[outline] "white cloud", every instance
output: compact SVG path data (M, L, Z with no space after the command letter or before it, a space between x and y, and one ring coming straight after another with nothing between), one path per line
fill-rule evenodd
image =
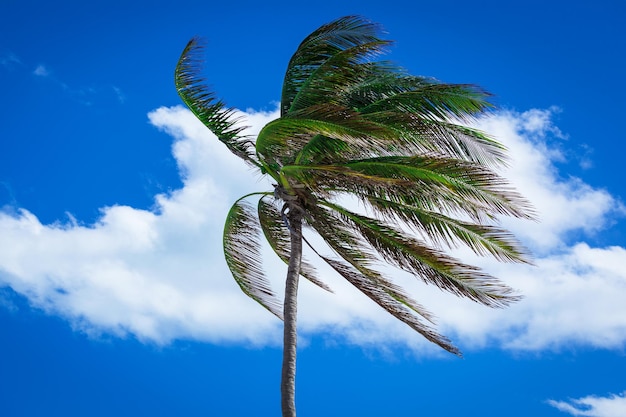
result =
M546 141L552 137L563 137L562 133L552 124L551 118L556 109L542 110L535 109L524 113L504 112L481 121L477 127L491 133L508 147L511 158L510 166L506 174L517 189L535 206L541 222L533 223L509 220L504 223L527 243L535 253L542 254L566 247L572 232L597 233L611 221L613 212L624 212L623 206L605 190L593 188L578 178L560 178L553 162L563 160L563 155Z
M228 190L254 188L246 168L232 162L234 157L224 152L219 142L210 139L189 113L180 109L161 109L151 114L152 121L178 137L173 149L184 177L184 187L168 195L158 195L153 212L124 206L102 208L102 216L96 224L88 227L71 224L42 225L32 213L22 209L17 215L5 212L0 213L0 279L17 291L27 296L35 306L66 317L83 330L112 332L120 335L131 333L142 339L166 342L174 338L266 342L274 337L279 324L269 315L258 311L256 303L241 295L225 266L221 250L221 229L228 209L236 197Z
M613 394L606 397L590 396L577 399L572 399L568 401L561 401L549 400L548 404L562 411L570 414L574 416L603 417L622 417L626 415L626 392L617 395Z
M125 206L106 207L97 223L87 227L73 221L67 224L44 225L29 211L0 212L0 282L27 296L33 305L66 318L83 331L134 335L141 339L165 343L176 338L190 338L214 342L279 343L280 322L240 292L226 268L221 249L222 224L233 200L249 192L272 189L269 183L253 174L187 111L177 107L159 109L149 114L151 123L175 138L172 149L183 179L183 188L156 196L154 210L141 210ZM563 135L551 122L552 110L533 110L525 113L503 112L481 122L479 126L503 141L511 150L513 161L506 174L537 207L542 217L542 223L506 222L537 254L536 267L502 264L485 259L477 259L485 268L520 290L527 298L508 309L494 311L420 285L415 279L395 272L396 279L439 317L440 329L468 348L493 343L509 349L533 349L557 348L567 343L613 348L623 346L626 334L626 273L618 266L626 251L623 247L595 248L584 242L571 243L570 233L598 233L622 207L608 192L593 188L576 178L560 179L552 162L563 157L548 144L549 137ZM319 272L335 291L332 295L304 282L301 288L299 315L303 334L314 332L336 333L353 344L402 343L422 350L427 343L383 312L325 267ZM267 270L279 294L285 271L283 263L267 255ZM246 112L252 135L278 113Z
M453 302L437 293L431 295L429 300L435 300L435 310L443 325L451 330L466 346L482 346L488 343L495 343L507 349L522 350L558 349L564 346L591 346L603 348L621 348L626 340L626 310L623 301L626 296L626 274L622 267L626 252L623 247L593 248L585 243L578 243L561 253L542 257L535 260L536 266L517 266L479 259L477 263L515 288L525 297L522 301L502 310L489 310L463 300Z

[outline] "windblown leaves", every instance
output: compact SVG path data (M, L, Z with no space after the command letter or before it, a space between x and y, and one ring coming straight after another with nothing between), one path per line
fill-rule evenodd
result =
M240 120L235 115L235 110L231 108L226 108L224 103L205 85L205 80L201 77L202 63L200 56L202 49L199 39L192 39L183 51L175 70L175 84L179 95L183 101L200 121L206 125L228 148L232 152L248 163L257 166L254 150L254 143L251 138L241 134L246 127L239 124Z
M527 202L513 190L508 188L506 180L492 171L478 165L454 159L418 156L400 157L393 156L350 161L342 164L328 165L292 165L283 167L283 172L309 187L318 194L330 196L334 193L349 193L367 201L371 197L414 206L426 210L469 215L472 219L492 218L497 215L506 215L524 218L532 218L532 212Z
M338 273L349 282L373 301L394 317L407 325L431 342L454 354L461 356L461 352L452 344L448 338L439 334L435 331L408 308L405 303L398 301L380 281L374 281L356 271L354 268L347 264L336 260L324 257L323 259ZM421 311L422 316L426 314L422 309Z
M325 256L321 256L333 269L383 309L421 334L428 340L438 345L449 352L460 355L459 350L451 344L449 340L436 332L423 321L433 323L433 317L425 308L414 300L401 288L372 268L373 264L376 260L376 256L369 251L362 237L353 227L341 220L336 212L321 207L310 212L308 218L309 223L325 240L329 245L345 262Z
M294 163L298 154L311 140L317 136L329 137L365 149L377 148L384 149L396 136L392 129L380 124L369 121L361 117L355 112L340 106L328 104L322 104L295 112L268 123L259 133L256 144L257 152L264 161L270 164L284 165Z
M233 205L228 214L225 225L223 237L223 245L226 262L235 280L245 294L256 301L282 320L281 302L277 299L271 288L270 282L266 278L262 268L260 249L260 226L254 210L251 205L240 200Z
M528 262L528 254L511 233L496 225L500 215L533 220L532 206L494 170L506 164L506 148L496 140L469 125L492 108L488 93L475 85L442 83L432 78L411 75L396 65L378 58L392 42L381 39L379 26L357 16L346 16L324 25L305 38L291 58L285 74L280 105L281 117L265 125L254 142L244 135L232 109L228 109L201 82L197 40L192 40L183 52L176 70L176 86L183 100L197 116L234 153L275 180L276 198L283 204L282 211L262 193L256 212L241 200L233 206L226 222L224 245L227 262L243 291L279 317L278 305L259 264L259 236L261 231L278 257L287 263L290 256L290 228L283 216L285 209L301 211L303 221L321 236L338 258L315 252L339 274L385 310L434 343L455 354L460 352L445 338L431 328L433 317L401 288L375 269L382 260L450 293L492 307L503 307L519 298L512 289L494 277L449 255L444 250L464 245L479 255L487 255L506 262ZM356 197L365 207L367 215L346 209L337 202L344 196ZM304 261L300 274L322 288L328 289L317 276L312 265Z
M303 40L290 60L284 79L281 101L281 116L289 112L296 97L301 91L304 84L308 82L317 69L334 56L345 50L367 44L380 42L378 25L356 16L346 16L322 26Z
M377 220L351 212L346 209L334 204L327 205L340 216L341 221L348 223L351 228L365 239L370 246L375 249L382 259L399 268L412 273L426 282L456 295L461 296L491 307L502 307L517 299L511 289L493 277L481 271L477 267L465 264L454 258L434 249L401 231Z
M497 226L471 223L452 218L433 211L426 210L416 207L370 196L367 201L378 213L390 223L402 222L408 225L416 232L433 242L440 247L445 245L449 248L457 247L459 242L463 243L479 255L491 255L501 261L516 262L527 262L525 250L511 233Z

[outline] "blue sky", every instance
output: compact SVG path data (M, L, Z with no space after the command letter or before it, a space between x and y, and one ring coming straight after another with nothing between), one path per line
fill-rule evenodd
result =
M626 215L623 165L626 27L626 6L622 1L568 2L367 2L247 2L211 4L207 2L45 2L4 0L0 5L0 264L0 415L13 416L218 416L279 415L280 323L240 292L227 271L219 245L225 212L239 195L269 186L220 146L182 106L173 86L172 71L183 46L195 34L206 38L206 78L221 98L246 114L253 133L274 117L284 70L299 41L320 25L343 15L358 14L380 23L396 43L388 57L415 73L451 82L477 83L491 92L500 110L477 124L509 146L512 162L505 176L538 207L541 223L505 222L534 253L536 266L502 265L483 258L474 261L524 293L525 299L507 310L488 310L421 285L396 271L390 272L438 317L439 329L464 350L463 360L436 350L328 273L334 296L303 284L301 290L297 401L300 416L458 415L488 417L572 416L613 417L626 415L626 303ZM267 271L279 288L285 271L275 259L266 257Z

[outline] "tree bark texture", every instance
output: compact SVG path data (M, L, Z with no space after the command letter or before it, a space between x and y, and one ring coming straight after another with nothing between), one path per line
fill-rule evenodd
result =
M288 214L290 227L290 238L291 244L289 261L286 282L284 304L284 329L283 352L282 374L281 385L281 395L282 417L296 417L295 400L295 383L296 361L297 339L297 298L298 284L302 255L302 216L299 210L290 211Z

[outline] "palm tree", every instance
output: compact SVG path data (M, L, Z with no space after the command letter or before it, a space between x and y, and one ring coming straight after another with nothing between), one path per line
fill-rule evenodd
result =
M525 251L511 234L492 221L501 215L532 219L532 208L493 169L505 163L505 147L467 123L490 109L489 94L474 85L444 84L433 79L411 75L391 62L376 59L391 43L379 38L380 27L360 17L346 16L320 27L302 42L290 60L284 77L279 118L266 124L256 138L245 136L233 109L227 107L204 84L201 74L201 43L195 38L185 47L174 73L177 90L185 104L236 156L275 181L273 190L244 195L234 203L227 217L223 237L226 262L243 292L284 321L284 346L281 389L283 416L295 416L296 315L299 275L325 289L330 290L318 277L313 266L302 258L303 242L311 247L302 230L316 232L334 252L333 257L310 248L335 271L389 313L447 351L460 355L458 348L432 328L433 317L402 289L373 267L379 259L411 273L424 282L491 307L504 307L518 298L511 289L492 276L447 254L444 249L464 244L480 255L491 255L502 261L527 262ZM261 233L275 252L288 266L283 304L274 293L260 263ZM356 197L368 210L369 215L351 210L340 204L345 195ZM248 200L257 199L256 209Z

